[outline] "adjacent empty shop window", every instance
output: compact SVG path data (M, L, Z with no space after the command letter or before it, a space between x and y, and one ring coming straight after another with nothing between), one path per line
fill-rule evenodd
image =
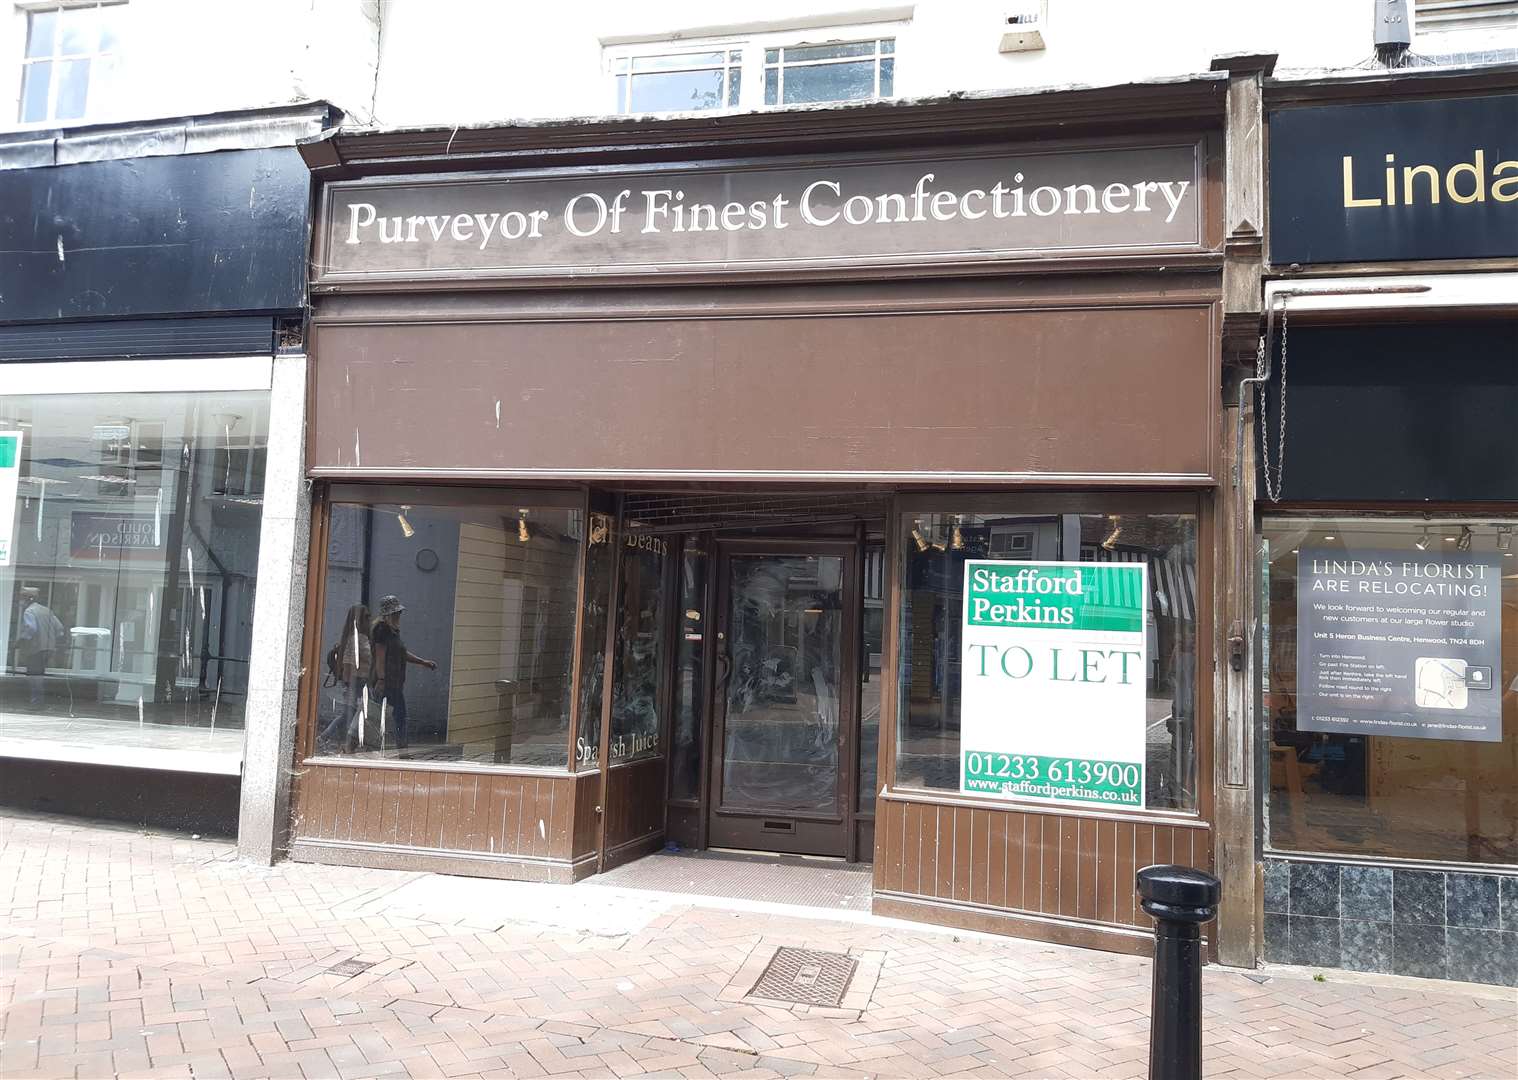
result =
M1272 849L1305 853L1505 865L1518 864L1518 518L1442 518L1420 515L1282 516L1263 521L1262 706L1268 738L1268 844Z
M0 736L13 756L47 755L47 746L180 756L175 768L188 767L188 753L212 770L237 770L247 696L269 420L269 392L167 392L0 396L0 485L8 471L14 479L14 517L0 486L0 655Z
M420 493L414 503L338 501L330 509L321 634L322 676L316 743L317 753L391 759L506 764L563 768L568 762L577 594L586 517L578 494L502 492L499 502L426 506Z
M125 3L73 4L30 10L27 14L27 38L23 60L19 121L23 123L75 120L97 111L109 89L118 64L121 22L126 9Z
M625 114L659 112L696 111L737 107L741 89L742 49L721 49L714 51L618 57L613 63L617 89L617 112Z
M804 103L840 102L890 97L894 91L894 38L883 38L866 41L771 48L766 50L764 73L764 105L771 106Z

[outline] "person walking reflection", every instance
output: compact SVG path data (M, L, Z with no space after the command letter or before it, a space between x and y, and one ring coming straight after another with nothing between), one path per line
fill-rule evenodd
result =
M372 656L370 683L373 696L380 706L382 721L394 722L395 746L404 749L409 745L407 712L404 694L404 688L408 664L417 664L435 672L437 665L435 661L417 656L409 651L400 633L401 619L405 609L397 595L387 595L380 600L379 617L375 622L370 637Z
M17 653L19 663L26 673L29 692L29 702L34 709L43 706L46 671L53 653L63 638L65 628L51 609L41 602L39 589L28 586L19 591L23 608L18 637Z
M348 609L339 637L330 654L328 663L332 678L342 687L342 701L338 711L321 732L318 739L319 746L343 753L353 753L366 740L369 726L367 694L372 665L371 616L366 604L355 604ZM376 702L372 724L377 725L379 721ZM341 746L335 745L340 738Z

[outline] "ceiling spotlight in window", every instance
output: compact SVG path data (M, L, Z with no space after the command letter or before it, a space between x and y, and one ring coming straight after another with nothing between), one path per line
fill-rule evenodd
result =
M1473 540L1473 530L1468 526L1462 526L1460 535L1457 544L1457 549L1462 552L1468 552L1471 548Z
M408 539L412 538L415 534L414 528L409 521L406 514L412 507L409 505L401 505L397 517L399 525L404 537Z
M1110 552L1114 549L1122 533L1121 517L1117 515L1110 515L1109 520L1112 525L1110 533L1101 543L1101 548Z
M929 549L930 545L921 529L922 528L914 528L911 533L915 545L919 553L926 553Z
M1414 541L1415 548L1420 551L1426 551L1431 541L1429 530L1425 527L1421 532L1417 540Z
M528 510L522 507L519 511L518 530L517 528L519 542L525 543L531 540L532 534L527 518Z

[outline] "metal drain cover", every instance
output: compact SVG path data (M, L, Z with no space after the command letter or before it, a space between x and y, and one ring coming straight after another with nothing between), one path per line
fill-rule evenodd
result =
M858 965L857 958L846 954L780 946L751 991L750 996L808 1005L837 1007L843 999Z
M346 977L356 976L375 966L376 961L368 961L355 958L350 958L331 966L326 970L330 973Z

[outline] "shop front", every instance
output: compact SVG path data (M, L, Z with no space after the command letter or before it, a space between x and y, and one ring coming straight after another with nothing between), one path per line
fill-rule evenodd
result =
M303 147L321 190L314 254L308 470L315 487L304 667L291 826L292 858L569 882L668 847L785 853L873 863L876 912L1137 952L1148 944L1132 872L1151 861L1211 866L1213 491L1218 479L1222 78L1176 85L1014 99L730 117L717 132L697 121L610 122L538 129L340 134ZM1122 139L1110 135L1117 103L1132 114ZM1056 99L1065 119L1056 139L1045 111Z
M1518 982L1518 428L1518 102L1510 81L1456 94L1437 80L1413 82L1370 103L1327 99L1323 86L1278 84L1270 123L1271 192L1268 391L1256 416L1261 787L1264 799L1264 953L1266 960L1508 985Z
M293 142L334 122L328 105L306 106L49 133L32 130L0 138L0 232L6 254L0 268L0 630L0 785L8 804L210 832L238 832L244 768L272 773L278 761L246 753L249 730L258 728L259 694L283 675L254 665L259 626L285 636L287 620L282 605L256 615L270 576L266 550L292 544L298 470L285 491L269 482L299 460L305 250L310 182Z

